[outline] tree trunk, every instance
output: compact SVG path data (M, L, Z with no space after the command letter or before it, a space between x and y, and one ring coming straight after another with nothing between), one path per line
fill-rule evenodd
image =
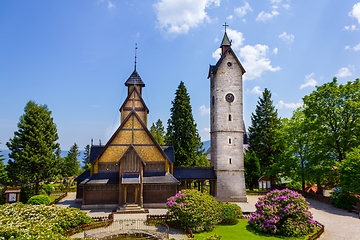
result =
M318 178L317 183L317 190L318 188L317 193L317 194L323 196L323 189L320 181Z

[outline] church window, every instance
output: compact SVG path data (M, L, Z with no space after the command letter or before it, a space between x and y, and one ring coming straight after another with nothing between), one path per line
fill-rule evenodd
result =
M232 65L231 61L230 63L229 61L227 64L228 67L231 67Z
M232 121L232 117L230 113L228 116L228 120L231 121Z
M230 157L229 160L229 164L232 164L232 161Z
M232 139L230 137L228 140L229 145L230 144L232 143Z
M215 101L215 97L213 95L212 97L212 105L214 105Z

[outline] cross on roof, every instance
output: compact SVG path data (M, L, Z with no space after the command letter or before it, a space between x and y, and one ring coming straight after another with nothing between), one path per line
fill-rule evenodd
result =
M224 25L221 25L225 27L225 33L226 31L226 27L230 25L227 25L226 23L226 21Z

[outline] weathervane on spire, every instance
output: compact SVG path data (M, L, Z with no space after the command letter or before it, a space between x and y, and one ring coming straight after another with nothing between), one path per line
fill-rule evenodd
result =
M226 23L226 21L224 25L221 25L225 27L225 33L226 31L226 27L230 25L227 25Z
M135 57L134 68L136 71L137 57L137 51L138 47L137 46L137 42L135 45Z

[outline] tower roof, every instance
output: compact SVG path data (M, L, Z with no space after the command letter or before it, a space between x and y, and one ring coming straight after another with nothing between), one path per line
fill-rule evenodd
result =
M133 72L130 77L129 77L125 83L125 86L134 85L142 85L140 86L145 87L145 84L136 70L136 67Z
M231 46L231 42L228 37L226 31L225 31L223 39L221 43L221 46L219 47L226 46Z

